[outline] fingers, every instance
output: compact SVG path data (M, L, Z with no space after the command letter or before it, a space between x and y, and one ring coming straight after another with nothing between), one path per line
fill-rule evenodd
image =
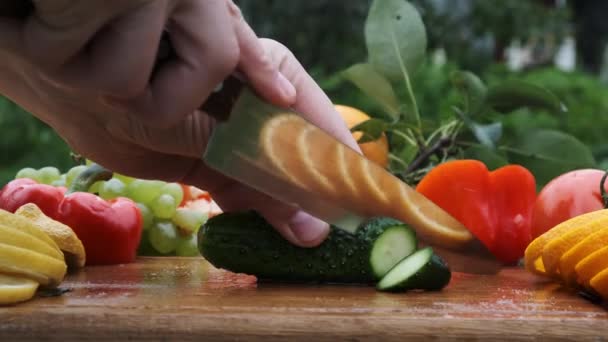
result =
M38 65L43 66L49 70L54 70L63 65L73 57L80 53L84 47L106 23L117 16L141 5L146 0L124 1L113 0L109 1L97 0L81 1L59 0L35 0L35 12L27 21L23 30L23 47L24 55Z
M297 97L292 107L308 120L357 152L361 151L346 124L334 107L333 103L292 54L288 49L276 41L267 39L261 39L263 46L270 52L273 63L279 67L279 71L296 87Z
M163 131L144 126L136 122L131 124L128 132L121 132L121 125L112 126L113 122L107 127L109 131L124 137L128 136L134 138L136 146L129 148L152 150L159 156L154 159L138 159L135 165L147 165L141 169L129 171L141 173L150 172L154 174L162 171L166 177L199 187L210 192L216 201L224 211L256 210L286 239L294 244L304 247L316 246L324 240L329 231L329 225L305 213L235 181L213 170L205 165L201 158L202 152L212 128L212 124L207 116L198 111L196 114L188 118L188 122L180 125L184 129L178 132L171 130ZM134 160L117 162L117 167L133 164ZM190 160L192 165L184 169L185 160ZM193 144L191 139L201 139L200 143ZM164 165L160 170L157 165ZM182 168L176 170L177 165Z
M105 1L35 0L36 10L23 27L15 22L1 21L0 46L12 46L42 68L46 78L64 87L88 90L105 95L109 103L122 112L129 112L151 126L170 127L192 113L225 78L237 68L246 74L255 89L269 101L282 106L290 106L296 99L295 87L281 74L269 55L231 0L216 0L150 1L146 0L124 1L115 0ZM164 65L151 77L159 41L166 23L177 57Z
M193 158L201 158L214 125L213 119L206 114L200 111L196 111L185 118L177 125L169 127L158 127L147 124L147 122L127 115L116 117L106 123L106 130L116 136L153 151L161 153L176 155Z
M261 202L256 210L287 240L293 244L302 247L313 247L317 246L324 241L329 232L329 225L326 223L308 214L301 210L296 209L279 202L274 203L267 201ZM259 199L264 201L264 198Z
M185 177L185 182L206 189L218 204L223 211L233 211L254 210L258 212L287 240L296 245L303 247L313 247L321 243L326 237L329 232L329 225L291 206L285 204L255 190L218 174L211 176L214 171L210 171L202 162Z
M81 88L85 88L120 99L128 99L140 95L146 88L152 70L154 66L160 38L164 28L168 9L166 1L152 1L114 20L97 33L91 41L87 52L80 54L61 69L60 81Z
M229 11L235 23L235 31L240 50L240 56L238 68L246 75L249 81L259 94L267 100L279 106L287 107L293 104L296 99L296 91L293 85L278 71L278 67L273 62L270 55L249 25L245 21L239 9L233 2L229 0L228 5Z
M150 124L162 127L168 127L178 122L198 108L215 88L237 67L239 56L239 48L234 33L233 25L229 25L231 18L224 0L212 0L198 1L194 0L181 2L172 14L168 29L176 57L159 68L144 94L130 104L134 114L142 116Z
M79 1L67 0L36 0L35 11L24 22L3 20L0 35L0 48L11 50L22 59L26 59L42 70L44 77L65 88L87 89L100 93L117 94L121 96L129 96L142 91L147 83L154 60L159 38L166 19L166 1L156 1L136 0L132 1L102 0Z
M238 7L229 0L208 0L204 2L196 1L185 1L173 11L169 28L171 39L177 58L159 70L144 95L131 103L130 107L135 115L146 115L144 119L152 125L159 127L169 127L178 122L198 108L215 88L231 73L237 68L245 74L255 89L267 100L281 106L289 106L295 101L296 91L292 84L282 75L264 47L253 31L244 20Z
M22 25L20 21L10 18L6 18L0 17L0 53L4 57L4 53L21 56L23 48L21 39Z
M233 211L256 210L287 240L296 245L304 247L312 247L317 245L325 239L329 231L329 225L305 213L235 181L206 166L200 156L192 157L175 154L176 144L169 148L158 139L165 136L158 131L154 133L144 126L140 126L132 131L147 143L142 144L142 140L126 143L125 145L113 146L112 151L118 151L109 156L105 153L107 145L112 145L112 140L101 144L88 138L76 144L94 154L88 156L103 165L120 173L142 178L155 179L162 179L168 181L177 181L196 186L209 192L223 211ZM124 138L124 132L118 131L119 127L108 126L107 130Z

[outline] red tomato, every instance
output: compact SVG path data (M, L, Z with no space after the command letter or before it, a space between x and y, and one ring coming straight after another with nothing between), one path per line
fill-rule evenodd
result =
M601 197L600 188L601 179L605 172L601 170L591 169L582 169L569 172L559 176L548 183L542 190L537 197L532 217L532 232L533 238L537 237L558 224L576 216L589 212L603 209L604 205ZM608 191L608 181L605 187Z
M190 201L193 200L191 189L191 186L183 184L180 183L183 193L183 197L182 202L178 205L181 207L183 206Z
M183 194L184 194L183 199L179 206L182 207L187 206L188 203L199 200L205 200L209 202L212 200L210 194L206 191L204 191L193 186L182 184L180 184L182 188Z

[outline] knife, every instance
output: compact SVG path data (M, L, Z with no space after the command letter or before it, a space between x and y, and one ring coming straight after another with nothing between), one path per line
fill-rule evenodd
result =
M262 99L248 84L243 75L235 74L223 81L199 109L214 117L217 121L202 157L206 165L232 178L276 199L295 206L336 227L353 233L364 220L376 216L387 216L406 222L414 228L423 245L429 245L448 262L453 270L470 273L493 274L501 270L501 264L474 235L458 221L431 201L385 169L369 160L309 121L293 109L277 107ZM173 51L169 40L166 34L160 42L158 65L171 58Z
M281 108L269 103L258 96L242 75L234 74L223 81L199 108L216 119L217 124L212 133L202 157L206 165L232 178L274 198L297 207L334 226L352 233L364 220L376 216L387 216L403 221L414 228L422 245L429 245L448 262L453 270L470 273L493 274L500 270L501 264L470 231L448 213L385 169L369 160L309 121L302 115L291 108ZM12 7L5 1L0 8L0 15L25 17L32 9L28 1L16 1ZM159 44L156 69L174 57L174 51L166 31Z
M307 120L293 109L277 107L265 101L238 76L230 76L200 108L218 120L202 157L207 166L274 198L298 207L314 216L351 233L366 219L376 216L388 216L407 223L414 228L423 245L429 245L448 262L453 270L471 273L497 273L500 269L500 263L470 231L445 211L385 169L367 159Z

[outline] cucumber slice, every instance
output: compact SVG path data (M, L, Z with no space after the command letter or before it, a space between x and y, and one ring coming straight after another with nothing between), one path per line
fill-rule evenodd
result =
M373 241L370 256L370 262L373 273L379 280L383 277L400 261L414 252L417 247L417 241L415 232L407 226L403 225L398 225L387 228Z
M413 290L426 290L433 291L442 289L448 284L451 278L451 272L446 263L437 255L433 251L431 247L425 247L415 252L402 260L385 275L377 284L377 290L395 292Z

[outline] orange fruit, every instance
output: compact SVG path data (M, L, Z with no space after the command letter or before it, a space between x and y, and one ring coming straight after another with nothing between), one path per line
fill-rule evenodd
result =
M589 267L594 268L593 263L589 263L589 258L602 248L606 247L606 255L608 255L608 225L605 224L595 232L589 235L565 253L560 259L560 264L559 268L561 276L567 284L574 284L577 280L577 274L579 274L579 281L584 277L578 273L582 263L583 265L581 269L585 274L589 274ZM608 268L608 259L606 259L606 265ZM586 284L590 278L591 277L587 277Z
M299 151L297 144L298 139L295 139L300 133L305 124L304 120L296 115L281 115L269 120L264 126L260 134L261 140L260 144L262 149L266 152L266 155L281 175L287 177L290 182L295 184L301 188L309 188L307 182L308 175L305 169L298 167L300 160L298 159L299 155L293 151ZM289 132L286 136L293 137L294 139L288 141L282 141L280 133L284 131Z
M592 234L608 223L608 217L601 217L586 224L578 226L574 226L569 230L546 244L543 250L542 258L546 273L551 277L561 277L559 268L560 264L560 260L570 249L574 247L588 236Z
M328 201L337 201L349 209L366 216L389 216L411 224L426 242L440 247L461 248L468 245L474 238L468 229L445 211L389 172L385 171L381 166L336 142L326 133L307 124L303 118L293 114L276 115L265 122L260 133L260 151L278 173L307 191L320 195L319 197Z
M595 276L603 271L603 270L608 269L608 245L590 254L579 262L576 266L575 269L578 276L578 280L580 284L586 287L590 287L590 282Z
M388 166L389 158L389 147L388 140L385 134L383 133L380 138L374 141L359 144L360 149L365 157L370 160L385 168ZM369 115L355 108L344 105L335 105L335 108L341 116L349 129L372 118ZM361 138L363 132L352 132L354 138L357 140Z
M593 277L590 282L591 287L596 291L604 298L608 298L608 269L605 269L598 274Z
M538 275L547 275L546 265L544 265L543 255L546 246L563 235L577 227L585 225L602 217L605 216L608 210L600 210L580 215L572 218L557 225L532 241L526 249L524 258L525 264L525 268L529 271Z

